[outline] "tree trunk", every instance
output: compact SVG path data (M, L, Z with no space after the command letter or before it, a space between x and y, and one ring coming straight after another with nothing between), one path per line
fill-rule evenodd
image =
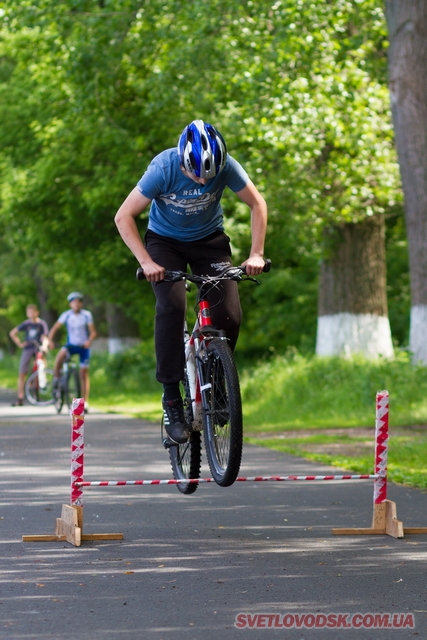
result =
M409 261L411 288L410 348L414 355L414 359L427 364L427 73L427 3L423 0L386 0L386 15L388 24L390 44L389 53L389 84L392 112L402 183L405 199L405 213L409 250Z
M137 323L133 320L126 316L121 307L111 303L106 303L106 316L108 328L108 350L110 354L119 353L140 342L138 327Z
M58 318L58 314L50 307L48 301L48 297L44 287L42 278L35 271L34 276L34 282L36 287L40 317L41 319L45 320L49 328L50 329Z
M385 238L384 220L382 216L367 218L358 224L348 223L334 229L330 246L330 258L323 262L320 273L318 323L316 350L317 355L351 355L355 353L361 353L368 357L393 356L393 349L387 308L386 287Z

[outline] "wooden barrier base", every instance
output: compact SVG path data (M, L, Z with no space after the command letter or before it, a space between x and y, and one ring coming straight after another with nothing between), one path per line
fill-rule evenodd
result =
M336 528L332 529L332 534L337 535L389 535L396 538L403 538L405 534L427 534L427 527L403 527L403 523L397 519L396 503L387 499L383 503L378 504L374 504L373 520L371 528Z
M81 546L81 541L108 540L123 540L123 533L99 534L83 534L83 507L79 507L66 505L62 505L61 518L56 518L56 523L55 534L51 535L32 535L22 536L22 542L43 542L66 541L75 546Z
M56 519L55 535L30 535L22 536L22 542L45 542L66 541L75 546L81 546L82 541L123 540L123 533L89 534L83 534L83 507L62 505L61 518ZM403 527L403 523L397 519L396 503L387 499L384 503L374 504L372 528L332 528L332 534L337 535L389 535L395 538L403 538L405 534L427 534L427 527Z

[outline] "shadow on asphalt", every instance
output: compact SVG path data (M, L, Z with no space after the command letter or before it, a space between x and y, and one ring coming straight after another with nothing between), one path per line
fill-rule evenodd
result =
M245 631L233 626L239 612L260 613L413 612L416 629L346 629L345 638L399 639L427 635L425 578L426 536L411 536L399 541L387 536L331 536L331 527L371 526L373 489L371 481L259 483L238 483L227 489L204 483L192 496L184 496L173 486L90 488L84 490L84 530L88 533L122 532L125 540L84 544L79 549L64 543L21 543L21 535L52 533L63 503L69 503L70 467L70 427L68 415L3 416L0 421L0 448L1 606L0 638L122 640L191 638L197 640L246 637ZM160 479L171 478L167 453L161 446L159 428L141 420L105 415L88 415L85 422L85 480ZM245 446L241 475L298 475L331 473L331 468L262 448ZM391 484L388 496L397 502L398 516L406 526L424 525L427 501L425 493ZM306 639L318 638L343 639L342 629L277 629L263 629L262 637ZM210 476L205 464L201 475ZM250 637L261 637L254 629Z

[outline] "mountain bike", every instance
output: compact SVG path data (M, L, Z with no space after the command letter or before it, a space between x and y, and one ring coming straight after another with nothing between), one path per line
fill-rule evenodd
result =
M224 331L213 327L207 297L211 289L217 289L221 281L230 280L260 282L257 279L246 275L245 266L227 268L215 276L201 276L178 271L165 271L165 281L174 282L183 280L197 284L198 290L195 308L196 321L190 335L186 322L184 329L185 368L181 384L185 419L189 427L189 438L186 443L178 445L163 436L164 415L162 422L162 435L163 445L168 449L174 478L178 480L196 479L200 476L201 460L201 433L203 432L206 455L213 478L218 485L225 487L233 484L238 475L242 456L243 436L243 420L239 378L233 354L230 348ZM190 494L197 490L198 483L181 482L176 485L179 491L185 494ZM137 271L137 280L144 279L143 271L140 267ZM268 272L271 267L271 261L267 259L263 271Z
M75 362L71 360L71 356L69 354L61 368L60 374L57 387L53 392L53 401L58 414L62 411L65 402L70 410L72 404L73 398L81 398L81 385L79 367Z
M53 404L54 400L53 395L53 381L54 373L52 369L47 368L46 355L45 351L37 344L37 351L34 358L34 362L32 372L26 381L24 389L26 399L30 404L40 406L47 406Z

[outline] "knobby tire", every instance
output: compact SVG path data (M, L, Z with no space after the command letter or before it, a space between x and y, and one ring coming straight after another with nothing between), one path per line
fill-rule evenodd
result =
M79 370L73 366L69 368L67 377L66 381L65 396L68 408L71 408L73 399L81 397L81 388Z
M169 453L173 475L175 480L194 479L199 478L201 465L201 435L200 431L194 431L190 430L189 440L185 443L170 447ZM184 416L187 424L192 425L193 420L193 416L191 396L186 371L182 385L183 391ZM183 483L176 485L179 491L184 494L189 495L195 492L199 486L198 483Z
M65 392L64 391L65 382L63 382L63 377L62 375L58 382L58 387L54 392L54 404L58 414L61 413L64 403Z
M229 486L234 483L238 475L242 456L243 436L243 428L242 407L238 374L233 355L228 345L225 341L215 338L207 343L207 360L203 365L203 386L210 385L205 394L203 417L204 425L204 438L207 457L212 476L217 484L224 487Z

